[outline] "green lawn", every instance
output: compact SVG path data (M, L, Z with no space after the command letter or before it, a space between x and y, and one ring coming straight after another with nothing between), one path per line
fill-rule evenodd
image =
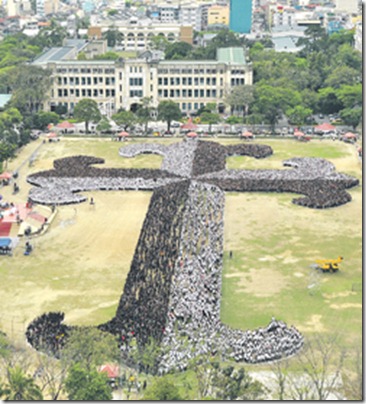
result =
M340 333L343 346L350 347L361 343L362 329L362 188L349 190L354 200L343 206L326 210L314 210L291 204L293 194L231 193L226 194L223 285L222 294L222 320L231 326L244 329L265 326L273 316L299 328L306 337L316 333ZM74 206L61 207L55 221L46 235L35 240L36 249L31 257L24 257L20 246L14 257L0 257L0 283L2 287L2 300L0 304L0 327L18 340L24 340L24 328L34 317L48 310L65 310L67 320L76 324L97 324L108 320L114 315L146 212L151 194L146 192L92 192L97 202L95 212L86 204L77 205L77 220L73 224L65 225L74 213ZM17 202L24 201L29 189L24 180L29 173L51 168L54 159L79 154L92 155L106 159L105 166L140 168L144 167L159 168L163 158L155 155L145 155L130 159L120 158L117 150L126 144L105 139L79 139L65 138L57 143L46 143L41 149L32 167L24 166L20 173L21 192L13 197L10 187L2 189L3 197ZM283 159L305 156L324 157L333 162L338 170L361 178L361 169L354 146L338 142L315 140L305 144L290 140L272 140L257 140L274 148L274 155L266 159L257 160L246 157L232 157L228 159L228 167L238 169L281 168ZM339 254L344 257L340 272L335 274L322 274L309 267L318 258L336 258ZM19 166L37 146L36 142L25 147L9 166L10 170ZM170 143L177 139L150 139L148 141ZM127 144L147 141L144 139L131 139ZM218 140L224 144L240 143L232 140ZM233 259L229 259L229 251L233 251Z

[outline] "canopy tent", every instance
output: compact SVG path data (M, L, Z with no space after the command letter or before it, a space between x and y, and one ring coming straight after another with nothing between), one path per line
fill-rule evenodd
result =
M112 378L116 379L118 377L119 373L119 367L118 365L107 364L100 366L99 371L99 372L103 372L107 373L108 378Z
M56 125L56 128L59 129L71 129L75 128L75 125L67 121L64 121Z
M195 130L197 129L197 125L196 125L192 122L192 118L189 118L187 122L188 123L183 124L181 127L181 129L186 130Z
M320 132L334 131L336 128L336 127L328 123L324 123L315 127L315 131Z
M248 131L244 132L239 136L246 138L253 138L253 133Z
M46 137L50 139L55 138L57 138L58 135L54 132L52 132L48 134L47 135Z
M343 137L347 139L356 139L357 137L357 135L353 133L349 132L347 132Z
M0 180L8 180L12 178L12 174L8 172L2 172L4 173L0 174Z
M300 131L296 131L295 133L294 131L294 136L297 137L301 137L306 135L304 133Z
M120 132L117 136L120 137L125 137L129 136L129 133L125 131Z
M12 242L11 238L3 237L1 237L0 240L0 248L4 248L9 247L11 246Z
M187 137L192 138L196 138L198 136L196 132L189 132L188 134L187 132Z

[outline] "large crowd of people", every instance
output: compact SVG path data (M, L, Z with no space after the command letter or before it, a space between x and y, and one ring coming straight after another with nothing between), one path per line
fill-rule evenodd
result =
M260 159L273 153L269 146L255 144L223 146L215 143L189 139L169 146L136 144L120 148L120 156L131 157L141 153L158 153L164 156L161 170L96 168L90 165L104 162L101 158L77 156L54 161L54 169L31 175L27 181L37 186L31 190L30 199L39 203L55 204L80 202L84 198L78 191L97 189L142 189L154 190L115 317L98 328L119 336L122 348L127 347L131 338L136 338L139 345L145 345L151 337L161 344L164 352L160 359L159 372L163 373L175 368L184 369L193 355L204 353L217 353L226 358L253 363L270 361L295 354L303 344L303 336L293 327L287 327L284 322L273 320L267 327L251 331L234 330L221 323L220 316L225 191L239 191L293 192L306 195L292 202L315 208L324 208L345 203L351 198L345 189L358 184L358 180L335 171L335 167L325 160L312 158L296 158L285 161L283 170L226 170L225 165L227 155L248 155ZM28 341L37 349L43 343L57 351L69 329L62 324L63 314L48 313L36 319L27 330Z

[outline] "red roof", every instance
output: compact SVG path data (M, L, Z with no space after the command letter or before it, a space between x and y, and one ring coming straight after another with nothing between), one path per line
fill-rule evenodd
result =
M189 118L186 124L183 124L181 127L181 129L193 130L197 129L197 125L193 124L192 119L193 118Z
M99 372L103 372L107 373L108 378L117 378L119 374L119 367L118 365L106 364L104 365L103 365L99 368Z
M59 128L64 129L70 129L76 127L73 124L67 121L64 121L60 123L55 127Z
M332 131L336 129L335 126L332 125L328 123L323 123L323 124L316 126L315 129L317 131Z
M0 179L8 179L12 178L12 174L8 172L4 172L0 175Z
M189 132L187 135L187 137L194 138L198 136L196 132Z

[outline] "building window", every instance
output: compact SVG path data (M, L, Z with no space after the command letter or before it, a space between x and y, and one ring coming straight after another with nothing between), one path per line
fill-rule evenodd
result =
M76 89L76 97L80 97L80 90L78 89Z
M60 89L58 89L58 97L62 97L62 90Z
M79 85L79 77L76 77L75 80L75 84L78 85Z
M199 95L199 91L200 90L196 89L194 91L194 97L198 97Z
M82 97L85 97L86 95L86 90L84 89L82 89Z

